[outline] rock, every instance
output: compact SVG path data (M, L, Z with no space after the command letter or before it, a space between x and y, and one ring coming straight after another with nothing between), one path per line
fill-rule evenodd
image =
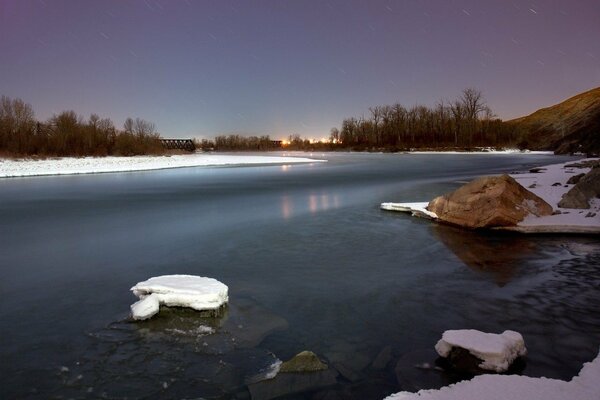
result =
M537 187L536 183L534 183L530 185L529 184L528 188L536 188Z
M600 168L594 168L578 181L578 183L566 193L563 196L561 200L557 205L562 208L585 209L590 209L590 204L589 202L592 198L600 196Z
M382 349L380 353L377 356L371 365L373 369L377 370L381 370L385 369L387 365L388 365L392 358L392 350L391 346L386 346L386 347Z
M313 352L309 351L303 351L281 365L280 373L293 372L310 372L327 370L327 365L322 362Z
M541 198L527 190L508 175L496 176L479 178L463 186L451 193L435 198L428 204L427 209L437 215L440 221L469 228L485 228L515 226L528 215L542 216L551 215L553 211L551 206Z
M562 214L562 211L561 211L557 209L558 210L553 211L552 215L558 215Z
M517 358L524 356L527 352L522 335L517 332L508 330L500 334L487 333L470 329L464 330L451 330L444 332L443 336L434 347L440 356L446 359L451 368L458 371L476 374L484 372L506 372Z
M300 372L280 373L275 378L258 382L248 386L252 400L268 400L287 395L301 393L335 385L337 383L336 374L333 370L329 369L323 371L309 372Z
M398 385L405 390L416 392L422 389L438 388L452 383L449 374L443 373L435 368L434 362L438 355L431 349L425 349L412 351L401 356L397 362L394 370Z
M537 168L533 168L528 171L531 173L540 173L545 171L548 169L541 167L535 167Z
M562 183L556 182L551 185L552 186L554 187L561 186L561 184Z
M569 178L567 182L567 184L571 184L574 185L578 183L583 176L585 176L585 173L580 173Z
M351 382L356 382L363 379L365 375L361 373L356 371L342 363L336 363L332 365L339 373L342 377Z

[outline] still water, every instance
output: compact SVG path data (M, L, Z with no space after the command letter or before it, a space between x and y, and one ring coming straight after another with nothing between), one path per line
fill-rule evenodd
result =
M394 391L439 387L454 378L431 367L436 357L433 347L445 329L471 328L494 332L510 329L522 332L529 350L524 375L569 379L597 354L600 343L600 241L595 237L475 234L378 209L383 201L422 201L451 190L473 176L514 171L570 159L546 155L473 155L313 154L330 162L321 164L227 168L195 168L132 173L0 180L0 397L8 399L87 398L249 398L251 386L262 379L277 359L286 360L302 350L311 350L336 370L335 382L314 382L305 392L288 398L348 398L379 399ZM230 304L223 316L212 320L183 309L165 309L151 321L134 323L128 319L129 305L136 300L129 287L152 276L178 273L213 277L230 286ZM284 383L280 393L297 390Z

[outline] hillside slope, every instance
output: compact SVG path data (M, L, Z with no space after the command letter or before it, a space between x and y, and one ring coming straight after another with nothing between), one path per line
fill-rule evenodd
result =
M583 152L600 154L600 87L589 91L579 94L551 107L541 109L527 116L508 121L507 124L514 125L522 134L524 147L537 150L552 150L558 153Z

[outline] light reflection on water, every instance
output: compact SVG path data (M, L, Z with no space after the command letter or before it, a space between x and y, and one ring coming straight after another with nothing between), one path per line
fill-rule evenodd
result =
M434 371L415 371L414 364L433 361L432 347L444 330L467 327L489 331L520 330L531 352L525 374L569 378L597 353L600 332L599 249L597 238L481 235L379 210L379 202L425 200L450 189L471 176L516 170L563 160L547 156L493 155L442 156L330 154L328 164L241 168L207 168L110 175L0 180L0 337L0 398L88 397L115 396L166 398L248 398L247 383L269 368L275 358L286 359L303 350L311 350L347 375L338 378L341 399L348 390L360 392L363 399L379 399L392 391L440 386L449 378ZM128 305L135 300L128 288L152 275L186 273L215 277L230 286L230 308L219 321L207 320L185 310L164 310L158 319L140 324L127 321ZM372 362L389 346L390 359L382 371L372 368ZM207 325L217 333L205 335Z

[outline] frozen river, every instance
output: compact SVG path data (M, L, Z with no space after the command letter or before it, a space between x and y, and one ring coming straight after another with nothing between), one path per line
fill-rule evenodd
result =
M534 166L567 161L569 157L511 154L484 155L314 154L309 157L330 160L313 164L224 168L210 167L96 175L0 179L0 398L249 398L248 386L266 374L276 359L286 360L302 350L311 350L339 372L334 387L318 388L294 398L320 398L333 392L340 398L379 399L392 392L442 386L454 378L434 370L414 367L435 361L434 345L444 330L466 328L495 332L512 329L523 333L529 352L524 374L569 379L597 354L600 341L600 242L597 237L481 235L379 210L381 201L426 201L478 175L526 170ZM179 273L213 277L229 285L230 303L225 317L207 320L188 310L168 309L149 322L133 323L128 320L129 307L136 299L128 290L136 283L152 276Z

